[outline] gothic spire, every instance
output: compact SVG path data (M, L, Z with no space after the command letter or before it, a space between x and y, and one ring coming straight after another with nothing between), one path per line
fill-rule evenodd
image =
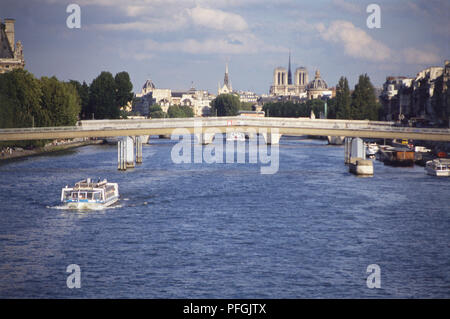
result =
M228 87L229 82L228 67L228 63L226 63L226 66L224 80L224 85Z
M288 71L288 85L292 85L292 80L291 65L291 53L289 49L289 56Z

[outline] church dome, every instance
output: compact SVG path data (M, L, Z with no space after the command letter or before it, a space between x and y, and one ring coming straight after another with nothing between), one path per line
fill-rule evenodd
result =
M315 74L315 79L309 83L307 88L310 89L318 89L318 90L322 89L327 89L327 85L325 81L320 77L320 72L318 69Z
M153 82L151 81L153 80L147 80L144 85L143 88L143 90L148 91L146 90L155 89L155 86Z

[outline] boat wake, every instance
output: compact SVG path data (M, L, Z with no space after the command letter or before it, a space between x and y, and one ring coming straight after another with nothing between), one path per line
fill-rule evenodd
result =
M119 205L114 205L106 207L92 207L84 209L79 209L71 208L67 206L63 205L51 206L46 206L47 209L67 210L74 211L98 211L114 209L123 207L122 205L118 204Z

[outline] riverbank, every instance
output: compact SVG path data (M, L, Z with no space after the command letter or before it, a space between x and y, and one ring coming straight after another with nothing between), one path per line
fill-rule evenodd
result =
M87 139L89 140L68 142L61 144L62 143L57 144L53 144L47 145L43 147L39 147L32 149L12 148L8 148L8 151L2 152L0 155L0 160L9 160L13 159L26 157L46 154L84 146L88 145L99 144L104 143L103 139L93 140Z

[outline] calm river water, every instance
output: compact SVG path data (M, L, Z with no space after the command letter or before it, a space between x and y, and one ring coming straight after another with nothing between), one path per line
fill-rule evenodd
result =
M279 148L279 172L272 175L261 175L259 164L174 164L171 159L171 150L177 141L153 139L143 150L144 164L125 172L117 171L117 147L108 145L87 146L55 155L38 156L0 164L0 298L30 297L51 298L219 298L400 298L450 298L450 179L427 176L422 167L394 168L375 161L373 178L359 178L349 173L344 163L343 146L328 146L324 141L282 137ZM80 212L58 209L61 188L88 177L101 177L119 183L121 199L117 207L99 211ZM77 263L81 270L81 289L68 289L66 266ZM368 289L366 267L376 263L381 269L381 289Z

